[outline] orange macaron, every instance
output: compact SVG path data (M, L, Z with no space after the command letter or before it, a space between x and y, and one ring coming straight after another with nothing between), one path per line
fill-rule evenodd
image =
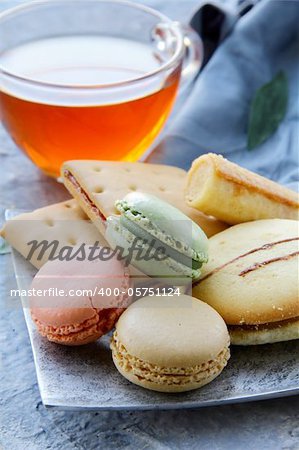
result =
M95 341L105 334L112 330L119 317L130 302L129 289L131 285L130 278L128 271L116 257L112 256L110 259L89 261L89 260L80 261L76 260L66 261L48 261L39 271L32 282L30 304L32 318L35 323L40 334L55 343L66 345L82 345Z

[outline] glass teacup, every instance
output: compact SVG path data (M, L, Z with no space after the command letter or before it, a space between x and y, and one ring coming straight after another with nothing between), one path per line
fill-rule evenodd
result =
M91 159L137 161L150 146L165 122L172 108L178 89L182 72L190 78L197 73L202 60L201 42L193 33L189 34L177 23L149 8L133 3L116 0L48 0L19 6L0 15L0 117L5 127L17 144L37 166L49 175L58 176L62 162L71 159ZM188 57L186 61L186 45Z

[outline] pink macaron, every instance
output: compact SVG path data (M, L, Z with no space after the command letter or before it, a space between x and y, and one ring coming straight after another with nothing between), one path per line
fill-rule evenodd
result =
M69 261L63 260L48 261L37 273L31 285L30 305L32 318L35 323L40 334L55 343L66 345L82 345L95 341L105 334L112 330L119 317L131 301L130 292L131 285L129 272L117 258L113 256L109 259L89 261L90 260L79 261L75 259Z

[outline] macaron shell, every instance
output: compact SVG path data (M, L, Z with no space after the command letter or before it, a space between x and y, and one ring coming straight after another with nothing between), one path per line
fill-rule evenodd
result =
M72 346L83 345L94 342L113 328L117 320L123 311L123 309L98 310L93 318L80 323L75 323L72 325L57 327L50 326L38 320L32 311L31 314L40 334L45 337L50 341L58 344Z
M299 316L298 290L299 290L298 240L299 222L291 220L272 219L246 223L234 226L215 236L209 240L210 256L209 261L202 269L201 279L193 287L193 295L206 302L218 311L227 323L231 325L250 324L259 324L284 320Z
M201 364L214 359L228 345L229 337L226 325L220 315L208 305L187 295L166 297L145 297L131 305L118 320L116 327L119 339L129 354L144 361L164 367L189 367Z
M154 224L160 225L163 230L167 235L176 237L178 241L185 242L197 253L202 253L207 254L208 246L208 240L205 234L200 227L196 224L187 216L179 210L168 203L161 200L155 196L138 192L133 192L128 194L120 201L116 204L124 205L133 212L136 211L145 216L148 220Z
M199 270L193 270L190 268L169 257L158 262L155 258L147 260L140 258L136 261L133 257L131 263L146 275L154 277L167 277L177 279L174 283L183 284L190 282L192 277L199 278L200 272ZM105 237L112 248L120 247L125 250L124 254L128 254L131 247L136 238L129 230L119 226L119 217L111 216L107 220L107 224ZM147 246L144 246L142 253L147 254Z
M55 260L47 262L37 274L32 283L31 290L36 293L40 290L49 293L42 296L36 295L30 298L31 314L40 334L46 337L53 342L66 345L81 345L94 341L111 330L114 326L116 321L127 305L129 298L127 291L131 285L128 271L115 256L110 259L89 261L88 259L82 261L78 260L64 261ZM58 295L55 290L64 289L64 295ZM112 292L111 296L105 293L108 287ZM112 294L115 288L119 290L119 294ZM98 291L102 289L103 295Z
M180 374L180 376L168 374L159 373L158 366L155 367L156 373L152 372L146 363L136 374L134 363L129 359L127 361L122 353L117 353L112 345L112 357L115 365L119 372L129 381L144 388L155 391L169 393L175 393L184 392L200 388L214 380L222 371L226 365L230 355L229 349L227 347L222 351L217 360L206 363L199 372L190 375L186 373L186 375Z
M50 308L32 308L31 313L39 322L51 327L59 328L60 327L70 327L75 324L79 324L84 322L88 320L91 320L97 316L96 310L92 306L90 302L89 307L75 308L71 308L59 306L53 306Z
M45 324L36 319L33 312L31 312L32 318L34 321L40 334L45 337L50 341L59 344L73 346L78 345L82 345L90 343L96 341L103 334L98 328L98 316L96 315L93 319L84 321L84 322L72 325L65 326L60 328L53 327Z
M115 256L110 259L89 261L88 259L81 261L76 259L68 261L64 260L60 260L48 261L39 271L36 275L31 285L31 290L48 292L48 294L43 296L35 295L29 298L30 309L35 310L35 315L42 321L56 327L80 322L81 316L83 321L94 316L93 308L117 308L126 306L126 302L127 298L126 294L122 295L127 289L130 283L129 276L129 272ZM120 296L108 295L104 295L108 289L119 291ZM64 295L56 295L59 290L64 291ZM75 295L77 290L81 295ZM55 291L49 292L53 287ZM103 296L100 291L102 288Z

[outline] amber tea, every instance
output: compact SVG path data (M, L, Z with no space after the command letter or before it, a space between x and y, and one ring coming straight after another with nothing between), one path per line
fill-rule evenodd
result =
M93 159L134 161L139 159L155 138L163 125L171 109L177 91L180 74L180 65L166 77L157 73L163 62L150 46L144 43L123 38L92 35L77 35L34 40L9 49L0 55L0 68L16 76L15 80L0 86L0 115L2 122L17 144L42 170L51 175L56 176L63 161L71 159ZM157 70L156 77L147 76Z

